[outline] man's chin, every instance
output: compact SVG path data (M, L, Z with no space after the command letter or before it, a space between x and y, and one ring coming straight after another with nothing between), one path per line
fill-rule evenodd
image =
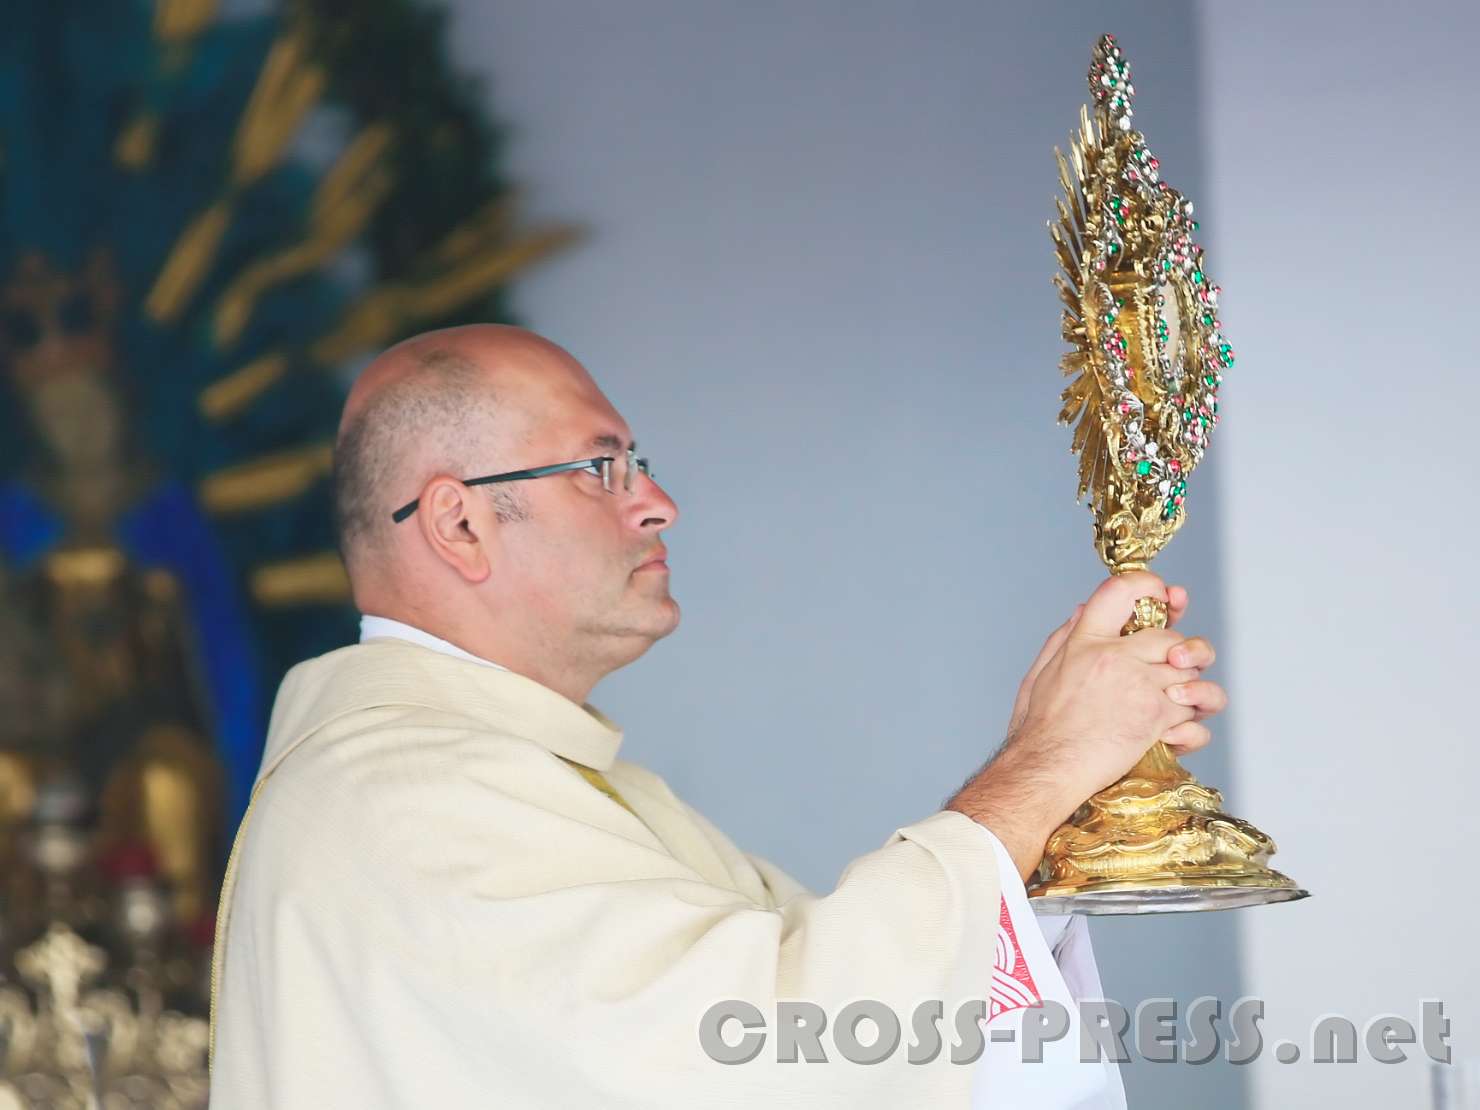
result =
M678 602L670 596L666 596L662 602L666 618L658 622L658 627L654 635L654 640L664 638L677 629L681 619L681 609Z
M669 635L679 626L682 612L677 601L670 596L644 599L640 606L633 606L620 621L606 624L606 632L634 642L642 641L639 654L653 643Z

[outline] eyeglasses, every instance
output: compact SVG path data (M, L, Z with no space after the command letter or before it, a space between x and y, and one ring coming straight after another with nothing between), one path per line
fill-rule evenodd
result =
M613 483L614 469L617 459L611 455L591 458L463 480L463 485L472 486L539 478L559 473L584 470L600 476L603 487L608 493L614 493ZM635 481L634 474L639 472L646 477L652 477L648 459L637 457L634 449L628 449L625 454L625 466L621 484L626 492L631 493ZM392 515L393 522L399 523L410 517L417 510L419 498L396 510Z

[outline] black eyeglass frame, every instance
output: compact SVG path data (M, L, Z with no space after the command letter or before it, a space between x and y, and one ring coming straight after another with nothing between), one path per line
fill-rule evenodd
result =
M559 473L582 470L588 470L602 478L603 488L609 493L615 492L612 488L612 468L617 459L611 455L591 458L461 480L468 487L505 482L540 478ZM623 480L624 491L631 492L634 472L639 471L650 478L651 472L648 458L636 456L635 449L629 449L626 453L628 463ZM393 523L400 523L409 518L419 507L419 497L392 512Z

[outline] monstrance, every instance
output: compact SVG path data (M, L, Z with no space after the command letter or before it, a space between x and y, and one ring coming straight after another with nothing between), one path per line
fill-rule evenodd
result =
M1072 449L1079 454L1079 498L1089 495L1098 553L1112 573L1143 569L1184 523L1187 476L1202 459L1218 417L1218 389L1235 356L1219 322L1219 289L1206 274L1191 203L1159 177L1159 164L1131 123L1133 91L1128 63L1111 35L1098 41L1088 76L1095 112L1083 109L1068 161L1056 150L1063 196L1050 229L1063 273L1054 278L1064 305L1063 338L1073 347L1060 364L1072 381L1062 394L1061 423L1076 423ZM1222 796L1187 773L1164 743L1156 742L1123 779L1090 798L1051 837L1028 891L1040 913L1122 914L1217 909L1293 900L1308 893L1266 864L1276 845L1258 828L1222 812ZM1167 625L1166 605L1157 599L1142 598L1123 634Z

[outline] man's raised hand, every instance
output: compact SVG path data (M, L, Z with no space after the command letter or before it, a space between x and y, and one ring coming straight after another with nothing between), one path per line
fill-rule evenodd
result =
M1180 618L1188 603L1185 589L1167 587L1156 575L1141 570L1111 577L1046 642L1019 689L1006 743L996 757L947 804L988 826L1001 839L1026 876L1036 864L1048 835L1085 799L1119 779L1158 738L1183 751L1206 745L1211 735L1201 721L1225 708L1228 699L1219 684L1201 678L1202 669L1211 664L1215 654L1205 639L1185 637L1169 628L1144 630L1127 637L1120 634L1138 598L1151 597L1168 602L1171 619Z

